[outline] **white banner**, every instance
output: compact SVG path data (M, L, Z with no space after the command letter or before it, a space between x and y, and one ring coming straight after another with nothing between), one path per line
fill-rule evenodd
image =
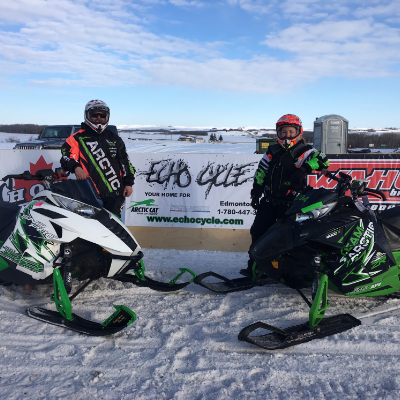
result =
M137 172L132 195L127 199L125 207L125 224L129 226L144 226L239 229L249 229L254 219L254 211L250 205L250 192L254 174L261 156L257 155L217 154L184 154L138 153L129 152L129 157ZM1 178L9 174L19 174L28 169L34 175L39 169L59 168L61 155L60 150L0 150L0 199L4 201L20 204L31 200L34 195L43 189L43 185L36 181L8 180L4 183Z
M252 187L252 179L262 155L230 154L197 154L129 153L130 159L136 170L136 178L132 196L127 200L125 212L125 223L129 226L148 226L171 227L204 228L249 229L254 219L254 211L250 204L250 191Z

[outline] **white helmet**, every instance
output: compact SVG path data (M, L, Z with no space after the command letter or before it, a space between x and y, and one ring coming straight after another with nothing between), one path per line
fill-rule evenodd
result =
M106 129L109 123L110 111L109 107L104 101L98 100L92 100L87 103L85 107L85 111L84 115L85 123L89 126L95 131L100 134ZM97 111L102 112L107 115L104 124L95 123L91 121L90 115L93 111Z

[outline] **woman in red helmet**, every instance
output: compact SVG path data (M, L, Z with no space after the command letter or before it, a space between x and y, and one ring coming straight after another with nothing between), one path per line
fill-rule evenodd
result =
M303 129L300 118L292 114L288 114L281 117L276 123L277 144L271 145L261 159L254 177L253 188L251 192L252 205L257 211L253 224L250 230L253 245L278 219L283 217L292 204L297 194L306 187L306 175L329 166L329 162L325 154L314 149L311 145L307 145L302 137ZM256 268L255 263L249 258L248 268L240 271L244 276L252 276Z

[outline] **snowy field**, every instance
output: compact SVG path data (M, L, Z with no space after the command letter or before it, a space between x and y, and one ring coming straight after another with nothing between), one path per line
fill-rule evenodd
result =
M73 311L85 318L101 322L113 312L112 304L125 304L137 313L138 320L123 331L107 338L89 337L28 318L25 314L26 307L38 305L54 309L49 299L52 287L34 287L30 292L27 286L0 287L0 399L142 399L210 400L216 399L400 399L400 326L400 300L370 299L349 299L330 294L330 308L327 314L350 313L363 321L363 325L341 334L304 344L282 351L269 352L238 340L237 335L243 327L260 320L282 328L308 320L308 308L296 292L277 284L226 295L216 295L193 283L177 293L162 293L128 284L103 279L92 284L73 301ZM239 277L238 271L247 265L247 253L144 249L147 274L159 280L168 281L177 273L178 267L187 267L199 274L211 270L231 278ZM177 142L177 136L167 141L163 133L149 140L131 140L154 136L146 133L121 133L129 151L183 153L254 153L256 139L240 134L222 134L226 143L204 144ZM26 142L32 135L0 134L0 148L14 148L12 137ZM374 309L393 312L371 316Z
M16 134L0 132L0 148L3 149L13 149L16 144L17 143L22 142L26 142L35 140L37 137L37 135L27 134Z
M48 299L51 287L35 287L29 292L26 287L0 287L2 302L0 314L0 399L6 399L205 399L400 399L400 313L363 319L363 325L341 334L281 351L269 352L237 340L238 333L244 326L259 320L283 327L307 321L308 309L296 292L279 285L269 286L226 295L216 295L199 286L193 284L176 293L160 293L126 283L103 280L94 283L73 301L74 312L88 319L103 321L112 311L112 304L125 304L137 312L138 320L123 331L107 338L89 337L31 319L25 315L25 308L34 305L53 307ZM246 264L246 254L229 252L157 250L144 250L146 266L151 276L167 281L174 276L178 266L192 268L197 274L212 269L229 277L238 277L237 271ZM347 312L359 317L369 314L374 307L391 309L400 306L400 300L347 299L331 295L329 315Z
M125 125L118 125L119 134L124 141L128 151L143 153L201 153L216 154L220 153L241 154L253 154L256 149L256 139L262 137L263 134L275 134L274 128L245 127L244 130L230 130L230 128L219 128L215 132L218 139L221 134L224 141L215 143L208 143L209 136L201 136L205 141L205 143L198 143L178 141L180 134L171 135L170 132L181 132L206 131L211 132L212 127L168 127ZM12 134L0 132L0 149L13 149L16 143L29 142L34 142L38 135L24 134ZM400 133L400 130L391 130L377 129L376 134L387 132ZM393 149L370 149L374 152L380 152L384 153L393 151ZM365 132L368 128L354 128L351 132Z
M208 143L208 137L204 136L206 143L195 143L178 141L179 135L171 135L148 133L130 133L122 131L120 135L123 139L126 145L128 151L138 152L163 153L223 153L246 154L251 154L255 152L256 148L256 139L250 136L243 136L239 132L227 134L221 132L217 135L222 134L224 140L220 143ZM13 149L16 143L29 141L33 142L37 135L0 133L0 149Z

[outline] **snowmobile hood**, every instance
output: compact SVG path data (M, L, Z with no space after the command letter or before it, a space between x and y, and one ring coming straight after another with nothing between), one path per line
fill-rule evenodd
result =
M338 215L328 215L320 219L307 221L303 223L299 223L295 221L295 216L289 216L275 223L251 248L249 252L252 259L259 265L263 265L263 263L272 261L283 254L297 247L306 245L309 241L317 241L321 242L321 238L324 234L328 234L332 231L337 231L347 224L351 224L359 220L361 214L355 210L350 210L349 213Z
M320 189L315 189L304 192L297 197L294 202L291 208L287 211L286 215L292 215L298 213L305 212L306 209L315 205L319 207L337 201L338 197L335 191L322 188L318 188Z

